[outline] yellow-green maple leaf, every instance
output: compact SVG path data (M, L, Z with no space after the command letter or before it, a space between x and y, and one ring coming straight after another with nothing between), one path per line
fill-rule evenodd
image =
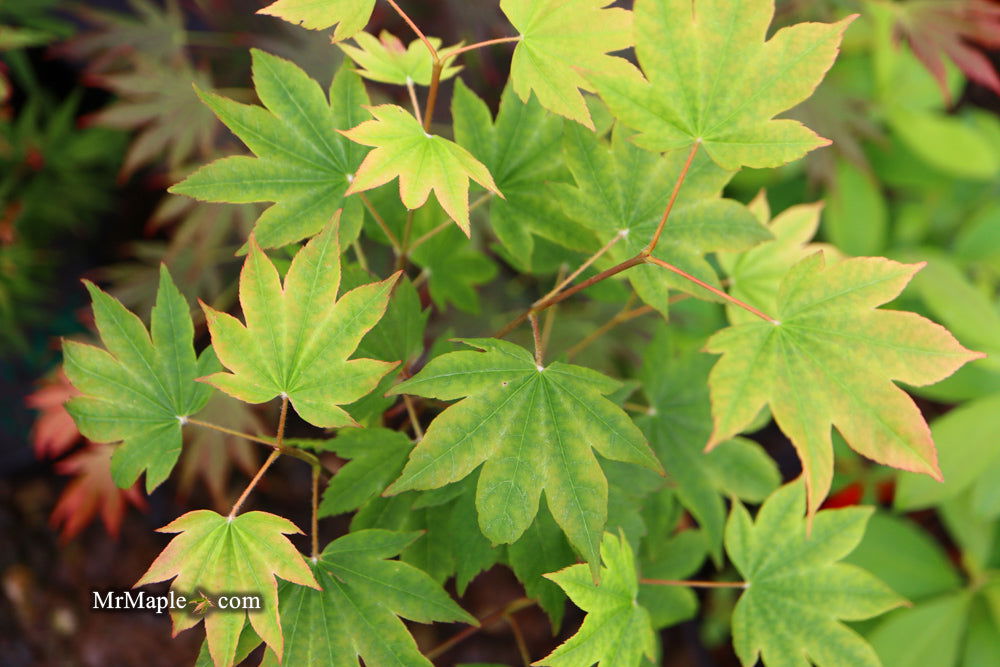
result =
M652 151L668 151L700 144L722 168L774 167L797 159L809 151L830 143L797 121L772 117L793 107L809 97L835 59L843 32L854 16L833 24L802 23L779 30L770 40L764 42L774 11L774 0L637 0L635 4L635 36L637 57L645 75L615 76L598 71L588 75L617 118L640 132L634 142Z
M398 177L401 201L410 210L423 206L432 190L446 213L466 234L470 235L468 194L470 178L502 198L487 168L462 147L442 137L428 133L410 113L398 106L386 104L367 108L374 118L342 133L355 142L376 148L367 155L354 176L347 194L365 191L382 185Z
M594 129L592 118L579 89L594 90L580 72L601 72L610 77L619 77L635 70L625 59L606 54L632 47L632 13L622 8L605 8L615 0L502 0L499 6L520 34L521 39L515 49L511 65L510 77L515 92L526 103L533 91L542 107Z
M303 557L284 535L302 532L287 519L269 513L254 511L227 518L210 510L197 510L185 514L158 531L177 534L134 586L174 579L171 589L189 597L207 595L210 601L219 594L261 595L261 609L242 613L210 611L203 617L186 610L172 612L174 635L192 627L204 618L209 651L216 666L233 664L238 640L247 616L254 630L278 656L282 655L284 642L280 622L276 576L293 583L319 589L318 584Z
M322 30L337 24L333 37L334 42L351 37L363 29L370 19L375 5L375 0L279 0L261 9L257 13L276 17L311 30Z
M282 284L276 269L251 236L250 250L241 273L239 295L246 326L234 317L203 304L216 355L229 372L214 373L203 380L237 399L250 403L263 403L280 395L288 398L298 414L312 425L328 428L357 425L353 418L338 405L350 404L371 392L383 377L399 363L362 358L349 360L365 334L381 319L399 272L380 282L360 286L337 298L341 278L339 226L335 220L296 254Z
M918 386L938 382L981 354L964 349L946 329L916 314L875 309L898 295L922 265L903 264L882 258L853 258L825 267L822 253L815 253L796 264L783 279L776 301L775 320L745 322L719 331L708 342L706 350L723 355L712 370L709 380L714 426L709 448L735 435L749 425L767 403L779 427L791 440L802 462L810 515L814 514L830 489L833 473L831 426L835 426L854 450L880 463L941 478L931 434L916 404L892 379Z

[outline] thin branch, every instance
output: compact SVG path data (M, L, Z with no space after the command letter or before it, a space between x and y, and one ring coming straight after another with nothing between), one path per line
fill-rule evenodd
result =
M701 588L728 588L745 589L749 586L748 582L728 582L693 580L677 580L655 579L643 579L638 580L640 584L652 585L675 586Z
M513 613L506 613L504 618L510 627L522 661L523 667L530 667L532 663L527 645L519 624L516 619Z
M488 46L506 43L521 42L522 36L515 36L513 37L496 38L475 43L470 45L453 50L441 55L442 62L446 62L455 57L461 54Z
M447 218L436 226L416 239L408 248L408 253L412 253L415 249L438 234L454 224L450 218ZM468 209L470 213L474 210L493 197L493 192L486 192L471 203Z
M664 227L668 219L681 188L696 154L701 144L701 139L699 138L692 147L688 155L685 163L679 175L666 207L656 230L651 240L644 250L643 254L650 255L655 248L659 240Z
M271 447L277 449L277 443L275 439L264 436L260 437L237 431L211 423L191 418L187 418L187 423L207 428ZM314 467L323 467L319 459L312 454L301 449L293 447L282 447L279 453L302 460Z
M641 316L654 312L655 308L646 305L630 310L624 309L600 327L589 334L579 342L566 351L567 360L570 360L585 349L602 336L621 324Z
M281 453L279 449L274 449L265 461L234 504L228 516L231 521L233 519L248 496L258 483L264 474L275 461L280 457Z
M387 0L399 16L404 20L426 47L429 51L434 61L439 63L440 59L437 51L424 34L416 25L412 20L399 6L394 0Z
M260 437L231 429L207 422L188 417L186 423L195 425L214 430L251 441L266 445L271 447L275 447L275 443L273 439L268 439L264 437Z
M311 529L311 543L312 549L311 556L314 561L319 557L318 522L319 490L320 468L314 466L312 478Z
M406 81L406 85L414 113L415 117L422 126L423 124L423 119L416 93L413 80L407 75Z
M542 327L541 347L543 351L548 349L551 336L554 327L555 317L558 311L558 305L555 305L546 310L545 317ZM557 285L563 282L566 270L565 265L561 265L557 275L556 281Z
M532 311L528 316L532 330L534 342L534 356L536 365L539 369L543 369L543 355L542 342L539 329L537 315Z
M368 272L369 268L367 259L358 239L352 242L352 248L355 254L357 260L362 269Z
M414 216L414 210L408 210L404 228L402 243L397 257L396 270L403 270L406 266L408 259L410 238L411 238Z
M401 246L398 239L364 193L356 193L362 202L388 239L394 251L398 256L401 252Z
M282 401L280 410L279 419L275 440L275 445L279 450L283 448L284 433L286 424L287 413L289 401L287 394L282 393Z
M607 243L600 249L592 255L579 267L571 274L559 283L548 293L536 301L533 305L538 305L547 299L558 293L565 287L570 284L584 271L628 234L627 230L621 230Z
M433 660L439 657L464 640L481 630L489 627L503 620L508 616L521 610L536 605L536 601L529 598L518 598L504 607L493 612L479 620L479 625L466 628L444 642L424 654L428 660Z
M424 433L417 416L411 397L407 394L403 394L402 396L415 437L418 442L423 439Z
M530 314L539 312L574 295L579 292L595 284L635 266L645 262L645 258L639 254L594 276L572 287L537 304L510 322L495 334L495 338L502 338L528 319Z
M443 62L436 58L432 68L432 76L424 111L423 126L425 133L429 133L437 100L441 77L443 69Z
M643 414L651 414L656 410L650 406L647 406L626 401L621 405L626 409L635 412Z
M753 314L767 322L776 325L781 323L750 305L707 283L660 259L652 256L648 256L645 261L656 264L696 284L731 303Z

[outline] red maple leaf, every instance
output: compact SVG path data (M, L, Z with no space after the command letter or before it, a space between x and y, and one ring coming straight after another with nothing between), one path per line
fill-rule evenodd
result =
M41 412L35 421L32 431L32 441L37 458L55 458L66 452L81 436L75 424L63 405L69 400L80 393L69 382L61 369L55 373L40 381L38 389L26 398L27 406Z
M74 537L99 514L109 535L117 538L126 507L126 500L141 510L146 510L146 502L137 485L127 489L118 488L111 477L110 462L114 446L88 442L86 447L55 464L57 473L74 476L63 491L50 517L50 524L54 527L61 526L61 539L66 542Z
M948 57L972 80L1000 94L1000 76L983 50L1000 49L1000 4L992 0L920 0L896 5L900 14L896 26L898 34L907 39L915 54L936 78L947 102L951 103L947 86L943 56Z

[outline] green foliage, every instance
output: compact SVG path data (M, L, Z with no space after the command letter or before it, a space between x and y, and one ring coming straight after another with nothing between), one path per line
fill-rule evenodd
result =
M248 146L257 157L234 156L220 159L200 169L169 190L205 201L239 203L269 201L277 203L260 215L255 228L256 241L264 248L277 247L316 235L339 209L343 208L344 241L352 241L356 234L360 203L352 209L343 198L353 176L367 151L338 134L337 130L351 127L361 120L364 111L358 107L368 102L367 93L357 76L344 68L333 81L328 101L319 86L293 63L255 49L252 53L254 78L257 93L266 108L241 104L211 93L199 91L200 96L226 126Z
M745 666L994 664L1000 596L1000 455L996 443L1000 366L982 354L1000 350L998 192L1000 121L963 104L946 109L940 95L960 92L958 70L924 71L935 33L919 11L863 2L864 18L850 31L840 3L800 3L773 28L774 0L636 0L633 11L606 0L500 0L494 9L510 23L494 40L450 46L423 33L403 0L386 3L415 34L409 44L369 26L374 0L279 0L258 12L321 32L296 62L252 48L253 90L208 87L233 80L230 64L194 69L201 45L220 46L221 35L189 33L174 2L161 9L136 1L145 23L101 15L102 31L67 48L95 65L121 100L94 118L135 132L124 171L159 161L186 174L163 206L152 225L181 220L171 241L137 250L146 264L168 260L181 290L162 266L149 329L120 301L88 283L102 349L66 341L65 374L80 393L67 406L84 437L115 444L110 468L117 484L129 487L144 470L149 492L167 479L181 455L184 492L200 466L223 478L231 439L270 452L225 516L205 510L187 513L162 530L178 533L138 583L167 580L204 606L219 592L261 593L262 612L204 615L207 637L198 665L231 666L265 643L264 664L429 665L480 625L450 594L480 609L486 570L508 568L523 588L481 623L508 622L526 664L632 667L669 661L657 632L696 617L707 643L729 637ZM299 531L284 518L242 508L249 497L260 503L284 456L312 473L269 488L311 493L310 558L284 536ZM483 99L474 52L512 50L509 78ZM515 613L538 605L565 642L520 631ZM143 289L121 271L116 291L129 306L150 301L148 268ZM132 46L136 54L98 59L110 39ZM193 627L203 616L175 609L174 632ZM192 318L183 292L202 298L204 321ZM803 468L797 480L784 454L788 438ZM210 112L254 155L246 155L215 127ZM229 504L225 481L209 482L214 501ZM948 34L977 37L961 20ZM8 47L42 38L19 31ZM441 625L412 633L404 621ZM934 510L912 519L887 511ZM947 552L927 528L947 532ZM641 72L622 52L634 45Z
M299 585L319 588L305 560L284 535L301 532L289 520L264 512L248 512L235 517L225 517L205 509L185 514L159 530L168 533L178 533L137 582L135 586L172 579L172 589L188 596L192 602L196 596L252 591L262 597L261 610L246 613L210 613L205 616L207 643L215 664L232 664L246 616L257 634L280 656L283 652L284 640L281 628L276 576ZM186 610L172 613L175 634L196 625L203 618L192 611Z
M92 297L95 321L105 349L70 341L64 343L64 369L71 382L83 395L72 399L66 406L82 433L96 442L121 442L112 459L112 474L117 484L124 488L131 486L142 472L146 471L146 489L151 492L169 476L180 454L183 427L188 417L203 409L210 396L210 388L194 383L195 379L217 368L218 363L210 347L197 359L193 346L193 328L188 304L175 286L166 267L161 267L160 284L149 333L138 318L112 297L90 283L86 283Z
M836 562L852 551L861 540L871 509L851 508L819 512L813 520L809 536L801 516L806 497L803 483L795 482L779 489L763 504L754 522L741 504L734 505L726 529L726 551L747 585L733 613L733 639L736 652L745 667L755 665L759 656L768 665L880 665L875 652L860 636L842 624L838 620L860 620L881 614L906 602L872 575L857 567Z
M941 476L931 435L912 399L890 382L893 378L915 386L940 381L980 354L965 349L943 328L914 314L874 310L897 295L920 267L878 258L856 258L825 266L821 252L798 262L783 279L777 299L776 321L742 323L719 332L709 340L707 350L724 355L709 376L715 426L708 445L713 446L735 434L750 423L765 404L769 405L776 421L793 442L801 460L806 481L809 513L814 514L830 488L833 466L830 426L834 424L853 448L869 458L899 468ZM844 346L851 346L850 358L843 355Z
M774 0L751 0L734 4L718 0L638 0L635 10L635 47L646 78L635 75L614 77L598 72L590 77L618 119L641 132L635 142L652 151L668 151L700 144L722 168L773 167L788 163L829 142L799 123L790 119L772 120L775 115L799 104L810 95L834 60L843 33L852 18L835 24L805 23L783 29L764 42L774 8Z
M453 602L446 592L423 572L408 564L390 559L419 537L419 533L404 533L381 530L359 530L330 543L311 568L322 590L314 590L292 584L283 585L280 594L283 633L288 639L283 655L271 645L263 664L275 665L287 660L291 664L314 665L322 664L341 665L355 664L359 656L368 664L431 665L417 650L416 644L399 617L423 623L460 621L475 624L476 620ZM328 624L331 618L338 618L347 632L337 631Z
M595 584L585 566L576 565L548 576L567 592L574 603L588 614L578 632L538 664L559 667L596 664L606 667L616 664L639 664L643 655L651 661L654 657L654 637L649 613L637 603L638 588L633 553L623 537L615 537L605 533L601 546L600 585Z
M591 447L606 458L637 464L655 470L662 468L636 427L621 410L602 396L617 390L619 383L588 369L556 362L546 367L539 366L526 349L496 339L470 339L463 342L482 351L453 352L436 358L414 377L393 388L394 393L406 393L445 400L466 397L436 418L389 492L436 488L464 478L485 461L479 479L476 501L482 533L494 543L512 543L521 536L534 519L543 489L550 512L571 541L597 574L600 536L607 517L608 484Z
M375 147L365 158L351 181L350 193L362 192L384 184L398 177L400 198L406 208L415 209L423 206L432 190L441 206L462 230L469 236L468 183L470 178L502 198L488 170L465 150L453 142L428 133L410 113L395 105L381 105L367 109L374 118L342 134L360 144Z
M337 298L340 280L339 225L334 221L297 253L282 283L273 264L251 238L250 251L240 277L240 299L246 324L227 314L203 306L217 355L229 372L214 373L204 380L235 398L250 403L263 403L278 396L287 399L302 418L314 425L331 428L357 424L340 406L368 395L397 363L363 358L348 360L365 334L378 322L385 310L391 288L398 278L398 273L384 281L359 287Z

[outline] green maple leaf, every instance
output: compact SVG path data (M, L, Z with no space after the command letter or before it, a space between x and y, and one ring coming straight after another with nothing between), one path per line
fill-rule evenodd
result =
M541 506L535 519L516 542L509 545L506 550L506 561L524 587L527 596L537 601L550 619L554 633L558 633L566 608L566 595L554 582L543 575L564 568L577 561L576 555L559 526L554 520L546 507Z
M880 463L940 478L937 456L927 425L912 399L890 380L919 386L942 380L964 364L981 356L962 347L946 329L915 314L874 309L898 295L922 265L905 265L883 258L853 258L825 267L822 253L817 253L797 263L783 279L777 298L774 323L756 320L724 329L710 338L706 350L723 355L712 370L709 381L714 425L708 448L738 433L769 403L776 422L795 447L803 466L810 515L814 514L831 487L833 469L831 426L835 426L854 450Z
M199 95L218 117L258 157L236 156L219 159L201 168L168 190L205 201L234 203L277 202L260 216L254 230L258 243L265 248L281 246L317 234L339 209L344 208L344 242L353 240L359 228L363 210L359 201L345 198L345 191L366 150L338 134L337 130L351 127L362 120L360 105L368 103L367 93L359 77L347 68L342 68L333 80L328 101L318 84L293 63L253 48L252 69L256 90L265 108L238 103L210 92L199 91Z
M128 489L145 469L147 492L151 492L169 476L181 452L183 423L204 407L211 393L210 388L198 384L195 379L217 368L218 363L209 348L197 359L193 347L194 332L188 304L175 286L165 266L161 265L157 301L151 316L151 338L141 321L118 301L89 282L85 283L92 297L96 326L106 349L64 340L64 369L69 380L83 395L70 400L66 407L84 436L97 442L122 442L112 457L112 475L117 485Z
M615 76L599 72L588 76L618 119L641 132L634 140L642 147L656 151L672 151L699 143L722 168L778 166L802 157L805 153L830 143L799 123L790 119L772 120L774 116L799 104L812 93L836 57L843 32L854 17L833 24L803 23L779 30L768 42L764 41L774 10L774 0L742 0L736 3L714 0L637 0L634 8L636 52L645 75Z
M822 511L814 517L809 536L803 514L806 493L800 480L776 490L761 507L754 523L741 503L735 503L726 527L726 551L747 584L733 612L733 645L744 667L756 665L759 656L768 667L842 666L877 667L881 664L871 646L839 620L864 620L905 604L905 600L873 575L855 566L836 562L849 554L861 542L872 507L857 507Z
M241 273L239 295L246 326L232 316L203 305L216 353L230 373L219 372L203 380L236 398L249 403L262 403L279 396L287 397L301 418L316 426L332 428L355 424L353 418L339 406L352 402L371 392L396 363L362 358L347 361L365 334L380 320L399 272L383 281L358 287L337 298L341 272L337 222L332 222L295 255L282 284L275 267L251 237L250 250Z
M595 134L579 126L568 126L564 133L563 154L576 182L575 186L559 184L550 187L560 206L572 219L594 231L600 244L591 246L592 251L621 236L608 253L607 265L627 260L643 250L652 238L671 195L669 184L677 181L686 160L678 153L662 156L640 149L629 140L631 133L620 125L615 125L609 146ZM746 249L772 237L745 206L733 200L719 198L719 192L732 176L705 157L696 157L689 170L653 255L714 286L720 286L716 272L704 256L709 251ZM627 275L640 298L667 316L669 299L668 287L704 297L709 293L687 280L656 266L646 265L632 268Z
M729 278L729 294L767 313L776 311L778 290L782 279L797 262L821 249L828 260L842 257L834 247L824 244L810 243L819 225L822 203L793 206L772 219L765 194L761 192L748 206L761 223L767 225L774 238L755 247L738 253L722 252L717 255L720 264ZM745 310L727 303L727 315L730 322L735 323L748 321L755 316Z
M233 665L238 640L247 616L258 635L280 656L284 641L281 629L276 576L300 586L319 587L305 560L284 535L301 532L288 520L269 513L254 511L227 518L209 510L199 510L185 514L158 531L177 534L134 586L168 580L175 577L171 589L185 595L249 594L261 596L261 609L244 614L211 612L203 616L184 611L172 612L175 634L194 626L204 617L208 647L215 665Z
M413 445L405 434L382 428L365 428L344 430L323 449L335 451L339 457L351 460L330 479L319 507L319 517L331 516L355 510L383 491L399 473Z
M526 103L533 92L541 105L551 111L594 129L593 121L580 90L593 90L580 71L601 72L610 77L620 76L633 70L632 66L622 58L606 55L610 52L623 50L633 45L632 13L622 8L605 9L614 0L501 0L500 7L521 36L511 61L510 78L515 92Z
M334 42L351 37L363 29L370 19L375 5L375 0L279 0L261 9L257 13L276 17L311 30L322 30L337 24L333 37Z
M444 210L468 236L469 232L469 207L468 200L469 178L503 198L486 167L479 162L467 151L456 143L426 132L415 117L399 106L387 104L366 108L374 118L341 133L359 144L376 147L365 158L351 182L348 194L365 191L382 185L398 177L400 196L404 205L411 210L423 206L432 190Z
M579 564L546 576L559 585L576 605L588 613L578 632L548 655L534 664L556 667L582 667L596 664L602 667L614 667L641 664L642 656L654 660L656 643L649 612L637 602L639 591L638 576L631 547L624 538L605 533L601 546L601 581L599 585L594 583L586 566Z
M461 622L478 625L477 621L454 602L441 587L420 569L391 558L420 537L419 532L396 532L384 530L360 530L330 542L312 568L322 590L317 591L294 585L283 586L281 593L282 623L286 644L283 662L290 665L357 665L359 656L368 665L390 665L430 667L431 663L422 654L399 616L419 623L444 622ZM276 656L269 651L263 665L277 665Z
M681 338L666 326L661 326L643 355L643 364L639 374L650 405L650 414L635 419L664 465L679 502L691 513L704 533L705 542L715 562L721 565L723 535L726 516L725 496L736 496L744 500L758 502L780 484L780 476L772 460L760 448L740 439L727 440L709 452L704 452L704 446L711 433L711 409L708 386L709 373L715 361L713 357L696 351L696 344L686 349L680 342ZM725 470L736 466L739 474L725 476ZM727 482L735 477L737 483Z
M476 502L482 533L494 543L513 543L532 524L543 489L551 514L597 575L599 538L607 519L608 483L592 448L606 458L633 463L658 471L662 468L636 427L623 411L604 397L618 388L620 383L587 368L556 362L544 368L537 365L528 350L498 339L468 339L461 342L484 351L459 351L439 356L412 378L396 386L391 393L406 393L446 400L467 397L438 415L411 454L401 476L385 493L394 494L411 489L433 489L464 478L483 463L477 490Z
M456 142L468 150L488 168L504 198L489 202L490 223L499 240L510 253L511 258L527 270L530 266L535 244L534 235L575 250L587 251L593 243L592 234L565 214L556 201L541 183L567 181L569 176L561 156L562 119L546 112L533 96L523 103L509 84L504 90L495 122L487 105L459 79L455 84L452 106Z
M378 82L400 85L405 85L409 82L424 86L431 84L433 60L425 44L419 39L412 40L408 46L404 47L401 40L384 29L377 38L368 32L358 32L353 38L357 46L342 43L337 46L360 67L356 72L363 77ZM443 56L460 45L441 49L441 39L434 37L427 37L428 42ZM461 70L461 66L445 66L442 70L439 79L443 81L453 77Z

